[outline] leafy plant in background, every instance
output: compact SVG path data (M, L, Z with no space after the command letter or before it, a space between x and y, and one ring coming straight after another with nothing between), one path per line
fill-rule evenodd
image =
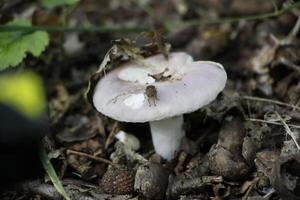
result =
M0 71L5 69L9 67L14 67L21 63L28 53L32 54L33 56L38 57L43 51L49 43L49 37L47 31L8 31L0 32ZM80 0L41 0L44 7L49 9L53 8L57 6L68 6L76 4ZM13 21L7 23L6 25L18 26L29 27L31 26L31 22L27 20L18 19L14 19Z
M0 70L5 69L10 66L13 67L19 64L26 57L27 53L31 53L35 57L39 56L49 43L49 37L47 32L43 31L26 31L28 32L20 31L15 32L0 32ZM31 21L16 19L6 24L8 25L31 26Z

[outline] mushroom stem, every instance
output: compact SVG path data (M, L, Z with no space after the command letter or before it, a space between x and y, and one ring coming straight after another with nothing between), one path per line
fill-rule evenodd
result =
M179 151L182 138L184 137L185 133L183 129L183 115L173 117L169 118L167 118L157 121L152 121L150 122L150 126L152 137L152 139L155 151L165 159L169 161L173 159L175 155Z

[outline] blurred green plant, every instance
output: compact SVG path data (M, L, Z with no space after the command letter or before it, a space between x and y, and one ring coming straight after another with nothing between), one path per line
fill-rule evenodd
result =
M10 74L0 75L0 103L5 104L16 110L23 115L28 118L36 118L40 117L44 113L46 106L46 99L43 86L43 83L40 77L36 74L27 70L26 72Z
M35 57L39 56L49 43L49 37L47 31L16 31L12 32L0 32L0 71L7 68L7 67L11 66L13 67L17 65L25 58L27 53L31 53ZM25 20L16 19L6 24L7 25L18 25L26 27L30 27L32 22Z
M50 9L57 6L72 5L76 4L76 3L80 1L78 0L42 0L42 2L43 6Z

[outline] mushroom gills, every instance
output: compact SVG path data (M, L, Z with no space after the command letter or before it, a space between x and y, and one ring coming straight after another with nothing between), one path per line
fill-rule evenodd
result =
M183 115L173 117L169 118L167 118L157 121L151 121L150 124L152 139L155 151L166 160L170 161L174 156L180 149L181 141L185 134L184 130L183 129Z

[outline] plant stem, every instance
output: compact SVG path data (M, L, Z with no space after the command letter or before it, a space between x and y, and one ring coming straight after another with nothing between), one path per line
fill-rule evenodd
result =
M30 31L28 32L37 31L60 32L96 32L100 33L111 32L125 32L123 33L131 32L138 32L150 30L146 27L140 27L120 26L99 26L79 27L73 27L53 26L32 26L12 25L0 25L0 32L19 31Z
M9 31L42 31L40 30L51 32L100 32L98 33L115 32L125 33L132 32L137 32L148 31L152 28L148 26L117 26L119 25L111 26L100 26L78 27L51 26L30 26L8 25L0 25L0 32ZM267 18L276 17L300 7L300 2L296 2L285 7L279 10L276 10L272 12L256 15L244 16L234 17L230 17L202 20L196 19L198 20L180 21L167 21L163 23L163 27L169 31L179 27L200 26L210 25L215 24L230 23L242 21L262 20Z
M272 4L274 8L275 11L278 11L278 7L276 1L277 0L272 0Z
M247 21L260 20L268 18L275 17L279 16L296 8L300 7L300 2L299 2L292 4L285 7L279 10L275 10L275 11L269 13L265 13L257 15L244 16L234 17L229 17L212 19L204 20L193 20L182 22L177 22L169 24L168 26L171 28L181 26L179 27L190 26L199 26L216 24L229 23L237 22L242 21Z

